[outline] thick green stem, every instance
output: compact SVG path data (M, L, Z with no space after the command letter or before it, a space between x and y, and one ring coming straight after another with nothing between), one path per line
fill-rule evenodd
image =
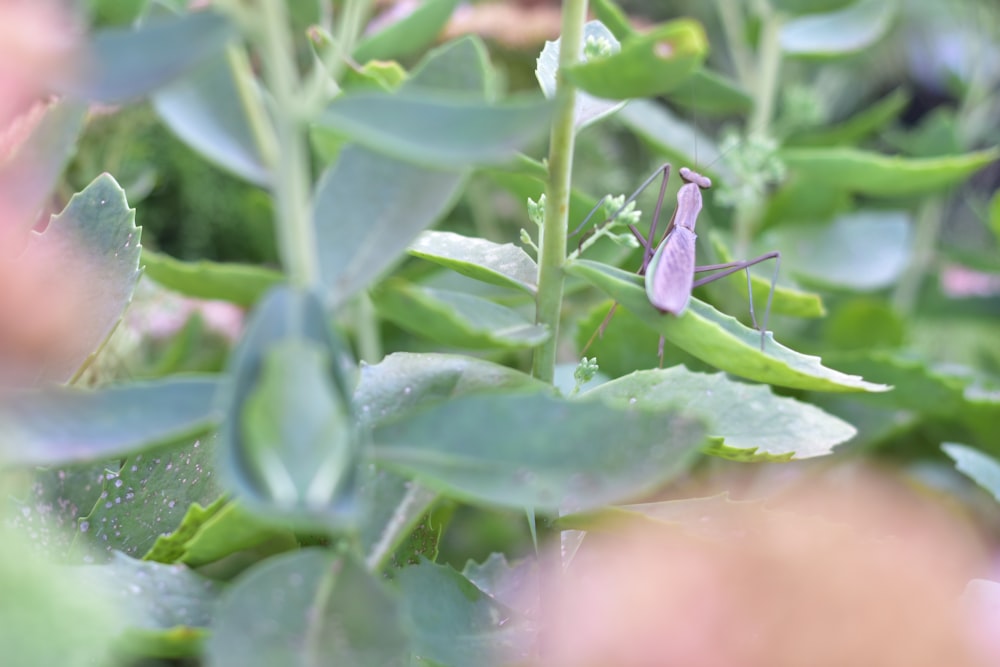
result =
M574 148L574 113L576 98L575 87L563 77L565 69L579 61L583 39L583 30L587 9L587 0L563 0L559 66L554 113L548 162L549 172L546 194L545 218L540 236L539 280L535 322L547 326L551 336L535 353L533 371L535 377L552 383L556 361L559 327L564 285L563 265L566 255L571 176Z
M300 80L295 64L293 44L289 31L289 23L283 0L261 0L260 45L265 77L274 101L273 116L274 132L279 148L276 160L270 165L282 262L291 282L299 287L313 287L319 282L319 270L314 229L312 224L310 199L311 175L307 142L306 126L302 119L299 101Z

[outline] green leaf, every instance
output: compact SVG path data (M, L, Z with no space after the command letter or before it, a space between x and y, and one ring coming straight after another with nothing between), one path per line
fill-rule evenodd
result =
M446 665L500 666L528 660L531 656L532 636L524 618L514 618L514 612L496 601L451 567L424 561L417 565L403 568L396 579L402 596L403 609L414 629L414 653L423 659Z
M885 127L899 116L910 101L910 95L899 87L881 99L842 122L836 124L807 129L796 132L785 140L785 146L842 146L856 144Z
M360 379L353 395L354 410L365 423L377 423L424 404L465 395L485 393L508 393L519 392L535 394L551 390L551 386L515 369L467 356L429 353L421 354L398 352L387 356L378 364L362 366Z
M615 112L624 106L625 102L600 98L578 90L575 96L574 119L574 127L578 130ZM535 75L544 94L548 99L554 99L556 94L561 38L554 41L546 41L542 51L537 60ZM584 41L581 45L580 60L586 60L585 46L587 43L606 44L612 53L619 51L621 45L618 40L607 27L599 21L590 21L584 25Z
M327 372L331 362L324 345L290 338L271 345L263 354L259 378L247 395L241 410L241 435L244 441L243 452L249 473L255 477L259 491L280 507L293 508L300 505L318 512L333 502L343 483L351 480L356 456L350 411Z
M463 236L452 232L427 231L420 234L408 249L410 254L447 267L463 275L491 284L518 289L532 295L537 291L537 264L521 248L510 243L500 244L479 238Z
M152 102L159 116L182 141L211 161L234 174L256 185L267 186L271 179L269 170L259 155L256 139L247 117L232 67L223 52L208 59L189 74L159 90L153 95ZM245 72L248 87L255 93L259 93L251 73ZM256 102L263 107L262 99Z
M618 308L603 334L599 334L599 328L614 302L607 300L598 303L577 321L577 329L574 339L579 356L596 357L601 374L611 378L620 377L634 371L656 367L659 363L657 334L627 309ZM682 364L702 370L711 370L708 366L674 346L665 346L663 366ZM699 364L705 368L696 368Z
M369 61L362 66L349 68L344 71L343 79L340 83L343 89L347 91L362 89L372 89L390 92L397 90L406 80L408 73L397 61Z
M432 44L449 19L459 0L428 0L411 9L407 15L391 23L385 28L364 39L354 51L353 58L356 62L363 63L372 60L388 60L405 58L417 54Z
M618 114L618 118L656 152L679 166L716 165L722 155L716 143L696 127L684 121L664 107L649 100L633 100ZM698 172L715 180L720 180L720 173L710 167L697 167Z
M173 532L159 535L148 552L143 556L143 560L169 564L173 564L181 561L187 544L203 525L224 510L228 505L229 501L224 498L220 498L206 507L196 502L190 505L181 522Z
M280 286L269 292L254 310L243 337L230 360L227 383L220 403L226 412L220 429L222 471L236 494L247 501L249 510L321 530L355 523L359 509L357 465L355 457L362 435L356 430L349 403L350 392L344 375L351 356L330 328L325 309L314 293Z
M0 430L4 433L0 458L6 465L55 465L73 462L101 461L111 457L123 456L192 435L210 427L220 417L212 406L218 383L212 378L197 379L177 377L166 380L117 386L95 390L61 388L5 394L0 405Z
M483 168L483 172L499 185L508 191L520 202L525 202L530 198L537 201L539 197L545 190L548 172L547 167L540 162L531 159L526 156L520 156L516 164L512 169L496 168ZM573 187L570 192L569 213L569 219L577 224L584 219L597 202L597 198L590 196Z
M649 303L640 277L613 267L584 260L578 260L566 265L566 271L591 283L619 302L670 342L719 369L746 378L770 384L819 391L886 391L888 387L867 382L857 376L850 376L822 366L818 357L802 355L777 343L769 332L764 351L760 351L760 334L693 297L684 315L679 317L659 312Z
M846 7L857 1L855 0L774 0L773 4L775 8L793 15L804 14L814 14L822 12L828 12Z
M515 311L492 301L465 293L424 287L398 279L388 279L372 292L372 299L380 316L410 331L449 346L474 349L518 348L533 347L545 341L549 334L545 327L535 324Z
M542 136L547 127L552 105L546 100L524 100L498 105L486 102L479 96L461 96L402 91L392 94L362 91L339 96L322 113L316 121L319 126L349 137L352 141L378 152L421 165L447 169L457 169L468 165L500 163L513 159L517 152Z
M528 557L509 564L504 553L493 552L481 563L469 560L461 573L479 589L501 604L523 614L530 614L535 607L535 602L539 588L539 574L540 568L538 560Z
M195 298L226 301L242 306L253 306L267 290L283 281L284 277L280 272L254 265L212 262L205 260L187 262L143 248L141 258L146 275L170 290Z
M613 0L595 0L591 4L594 15L618 40L623 42L637 34L632 27L627 15L622 8L617 5Z
M995 424L1000 423L1000 394L988 389L988 381L981 374L955 366L932 366L925 360L917 358L906 358L895 352L865 350L860 352L833 355L838 364L853 372L862 372L873 379L894 384L895 390L887 394L866 396L865 401L874 405L908 409L925 416L931 416L962 424L981 437L985 443L994 443ZM1000 446L993 453L1000 454Z
M62 562L104 562L109 556L103 548L93 549L87 538L79 529L79 519L94 508L105 490L107 472L116 473L120 467L120 460L96 464L74 465L63 467L35 468L30 476L30 486L23 495L17 494L16 486L9 488L10 495L6 515L6 524L32 540L35 551Z
M824 342L828 349L862 351L883 348L897 348L903 345L907 337L907 324L902 315L895 310L887 301L877 297L861 296L840 301L831 316L824 324Z
M146 8L146 3L141 0L89 0L82 4L90 16L92 25L127 25L139 18L141 14Z
M955 443L946 443L941 446L945 453L955 461L956 468L974 481L993 496L1000 503L1000 462L978 450L968 446Z
M392 555L391 564L394 568L399 569L418 564L424 560L435 561L439 556L442 536L449 525L458 507L456 503L446 502L432 506L429 510L417 517L418 521L408 529L404 540L400 541ZM424 493L435 495L431 491L424 489Z
M871 46L886 34L891 26L898 8L896 0L859 0L850 6L824 14L807 15L790 20L781 26L779 37L781 48L786 54L801 56L833 56L857 52Z
M651 492L686 470L704 440L704 425L671 409L652 413L639 410L620 410L597 402L567 401L540 394L462 397L420 409L378 426L374 432L376 462L451 496L474 502L520 508L529 507L550 512L565 506L592 507Z
M670 100L675 104L696 111L708 114L724 115L749 113L753 107L753 98L735 82L712 70L701 68L677 85L670 94Z
M953 156L926 158L907 158L883 155L850 148L785 148L778 154L791 172L829 188L840 188L859 194L879 196L923 195L958 184L977 171L1000 157L1000 147Z
M351 557L319 549L308 549L268 559L239 576L222 595L213 618L213 631L206 645L205 658L213 667L273 667L277 665L324 665L402 667L409 665L409 642L404 632L402 616L396 597Z
M343 150L337 163L323 173L316 188L313 211L322 280L333 306L341 304L371 283L396 262L419 232L431 225L451 208L464 182L464 173L420 167L381 155L360 147L350 146ZM447 91L488 97L493 73L488 64L485 47L479 39L463 38L433 51L417 67L402 89Z
M427 91L449 92L461 94L477 94L488 100L495 99L498 87L497 74L490 62L489 50L478 36L466 36L447 43L429 52L412 71L411 75L401 88L412 92Z
M4 546L0 553L0 588L4 593L0 600L0 643L3 647L3 661L10 665L32 666L89 667L112 664L111 645L125 619L123 611L117 608L107 590L103 590L82 579L76 569L50 563L22 541L22 536L6 528L0 535Z
M35 469L28 495L15 501L22 511L12 515L14 522L35 540L38 548L59 558L77 562L104 562L119 550L136 557L147 553L160 533L172 531L180 524L189 506L195 502L206 505L216 500L221 494L214 468L214 441L187 441L181 444L96 464L41 468Z
M818 187L815 181L794 176L785 181L767 202L761 227L776 227L800 223L809 224L830 220L835 216L853 208L852 198L846 191L836 188Z
M314 214L322 278L334 304L340 304L371 283L398 261L415 236L439 219L452 207L465 179L464 174L420 167L377 154L362 148L351 146L343 150L338 161L321 176L315 197Z
M960 124L965 123L959 118L956 110L938 107L923 116L917 126L905 129L893 128L885 134L886 143L904 155L921 158L945 156L958 154L963 151L965 142Z
M89 511L80 512L75 528L79 531L70 555L81 553L85 557L93 552L110 554L117 550L136 558L143 556L152 548L159 534L177 529L191 504L210 505L223 494L215 468L215 438L204 441L195 441L129 457L118 467L104 470L101 481L101 493Z
M8 270L4 277L3 307L19 313L0 323L0 334L8 338L0 348L0 379L22 383L25 379L67 381L115 328L130 301L139 276L140 230L134 224L134 210L128 207L124 192L110 175L103 174L71 198L65 209L52 217L43 233L30 233L26 247L21 254L1 267Z
M784 228L776 238L785 266L794 274L810 284L863 291L881 289L894 284L908 264L912 253L911 221L904 211L890 211L861 210L838 218L823 226L792 226Z
M997 241L1000 242L1000 190L993 195L990 201L989 208L989 218L988 225L994 236Z
M821 318L826 314L820 295L777 284L775 285L771 309L771 313L803 318ZM765 304L771 289L771 280L751 272L751 290L755 304ZM733 256L717 234L710 234L710 239L719 260L724 263L733 261ZM735 288L745 293L746 281L744 272L738 272L725 279Z
M708 49L707 38L701 25L691 19L681 19L659 25L651 31L632 38L622 44L620 52L603 58L594 58L566 70L567 78L589 94L606 99L623 99L651 97L669 92L701 66Z
M692 373L681 365L666 369L642 371L606 383L581 395L581 399L598 398L610 404L629 405L652 411L676 406L690 413L705 415L714 441L706 452L721 457L744 461L799 459L830 454L833 447L850 439L856 432L852 426L812 405L789 398L774 395L769 387L731 381L723 373L710 374Z
M59 90L90 101L108 104L119 104L146 94L170 82L221 50L234 33L232 27L223 16L207 11L196 11L177 16L161 17L148 21L133 29L108 29L97 32L91 42L86 71L82 77L67 78L56 85Z
M185 537L179 534L185 527L183 522L174 534L183 550L178 559L193 568L213 563L240 551L266 545L273 551L293 550L298 547L298 542L288 528L280 527L249 512L236 503L227 501L223 508L194 526L194 531ZM155 549L145 559L154 560Z
M378 571L384 568L389 560L409 537L439 494L411 480L386 470L377 470L371 479L372 489L369 496L373 498L371 510L364 518L360 530L361 542L366 558L366 563L371 571Z
M71 569L74 574L113 601L124 611L123 642L126 651L137 655L167 658L196 657L200 652L221 586L214 582L182 566L140 561L116 552L114 559L108 564L96 566L79 566Z

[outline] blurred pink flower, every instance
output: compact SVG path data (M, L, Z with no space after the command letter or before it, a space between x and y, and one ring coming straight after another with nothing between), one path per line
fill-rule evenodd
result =
M66 77L66 71L75 66L80 33L70 14L65 11L65 4L50 0L0 0L0 128L6 128L15 118L28 110L38 100L46 96L45 82L56 76Z
M862 474L848 485L816 479L796 491L765 503L735 503L723 497L708 498L693 510L688 499L687 516L668 521L647 520L593 530L541 605L549 633L541 641L545 667L655 667L671 665L690 667L840 667L851 665L917 667L969 667L982 665L961 598L966 583L987 568L985 549L972 529L959 517L895 480Z

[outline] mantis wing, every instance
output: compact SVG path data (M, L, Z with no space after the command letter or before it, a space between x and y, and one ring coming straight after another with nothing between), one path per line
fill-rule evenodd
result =
M674 226L665 237L650 262L645 275L645 285L648 298L651 304L659 310L679 316L684 312L688 305L693 287L695 263L695 243L697 236L694 232L684 226Z

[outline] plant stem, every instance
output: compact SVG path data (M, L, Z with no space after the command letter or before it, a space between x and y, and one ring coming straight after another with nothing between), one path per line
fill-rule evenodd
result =
M545 217L540 236L539 274L536 313L536 322L547 326L551 337L535 351L533 373L538 378L551 383L554 376L564 284L563 266L566 255L571 176L574 148L574 114L576 98L575 88L564 76L565 69L579 61L583 39L583 30L587 9L587 0L563 0L559 64L554 112L548 161L549 171L546 193Z
M920 289L926 275L934 261L936 246L942 223L944 204L941 198L932 198L921 205L918 213L912 258L901 276L892 296L892 304L901 315L911 315L916 306Z
M273 128L259 96L251 65L246 51L231 44L226 51L226 56L240 100L243 109L252 132L258 152L264 164L275 165L278 158L279 149Z
M756 66L753 75L754 108L746 129L746 134L748 138L754 135L769 135L773 116L781 63L781 51L779 39L780 19L766 3L759 3L761 7L761 30L757 52ZM751 241L756 231L762 211L762 201L756 196L755 201L744 204L737 209L734 219L735 244L734 249L737 257L749 256Z
M379 333L378 320L374 305L366 292L362 292L356 300L356 315L355 328L359 360L372 364L377 363L384 357Z
M780 20L769 8L766 14L762 16L762 21L754 86L754 109L750 121L749 133L767 133L772 120L781 61L780 35Z
M721 0L717 5L722 26L726 39L731 61L739 82L746 88L751 88L751 75L747 65L751 62L751 54L746 42L745 33L745 23L743 15L743 3L733 2L729 0Z
M336 35L336 56L329 65L331 77L335 80L339 80L345 64L354 49L358 37L361 33L369 13L370 0L347 0L341 13Z
M311 175L306 137L306 129L298 102L299 76L296 69L293 45L289 32L289 24L284 0L261 0L260 43L265 78L274 100L273 111L274 132L279 148L277 158L271 165L272 182L282 263L293 285L305 288L314 287L319 282L319 265L315 249L317 245L311 217L310 191Z
M426 509L431 503L435 494L424 487L414 482L409 482L404 496L397 504L392 515L384 526L377 542L371 546L370 550L365 559L366 567L373 572L377 571L385 565L386 561L392 554L392 550L397 544L401 535L410 527L410 520L414 507Z

